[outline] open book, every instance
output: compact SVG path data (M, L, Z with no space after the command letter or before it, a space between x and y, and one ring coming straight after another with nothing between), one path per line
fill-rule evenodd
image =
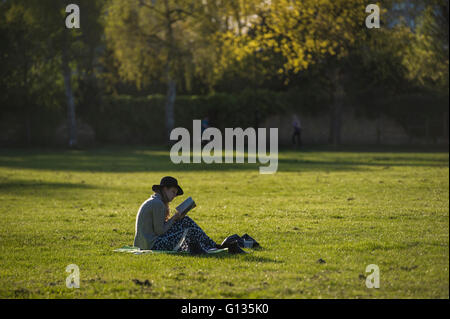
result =
M196 205L194 201L191 197L189 197L185 200L178 206L176 208L177 211L183 214L185 214L195 207L196 207Z

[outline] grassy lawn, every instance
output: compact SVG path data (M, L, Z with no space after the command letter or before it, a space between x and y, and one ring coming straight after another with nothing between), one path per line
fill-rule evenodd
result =
M300 152L286 150L279 153L278 173L271 175L259 175L258 164L172 164L167 151L155 148L129 147L71 151L0 149L0 298L449 298L449 152L412 151L391 149L387 151L349 150L334 152L317 147ZM187 196L175 199L172 209L189 195L195 199L197 207L188 214L218 243L229 235L249 233L265 248L245 255L228 255L200 257L173 255L135 255L111 251L133 242L136 213L140 205L151 193L151 185L158 183L164 175L173 175L178 179ZM365 284L365 269L368 264L377 264L380 270L380 289L368 289ZM66 288L66 267L71 263L80 267L80 289ZM137 285L133 279L148 280L151 285Z

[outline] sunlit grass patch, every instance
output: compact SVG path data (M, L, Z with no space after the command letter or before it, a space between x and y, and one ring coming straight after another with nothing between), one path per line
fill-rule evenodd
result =
M70 151L0 150L0 297L9 298L325 298L449 298L449 177L448 152L347 151L333 152L322 149L280 152L278 172L272 175L260 175L257 164L171 164L167 150L139 147ZM116 248L133 243L136 212L140 205L151 193L151 186L166 175L176 176L188 196L192 196L198 205L189 215L218 243L231 234L249 234L260 242L263 248L246 255L197 257L172 255L134 255L112 252ZM368 264L377 264L380 269L380 289L368 289L365 284L365 269ZM65 287L66 266L73 263L80 267L80 289L69 289ZM174 200L173 208L185 197Z

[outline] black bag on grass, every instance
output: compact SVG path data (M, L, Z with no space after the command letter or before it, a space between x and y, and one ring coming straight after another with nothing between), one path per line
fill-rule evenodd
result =
M235 241L237 241L238 245L243 248L256 248L260 247L260 244L254 239L247 234L245 234L241 237L236 234L232 234L234 235L229 236L222 242L221 247L225 247L229 244Z

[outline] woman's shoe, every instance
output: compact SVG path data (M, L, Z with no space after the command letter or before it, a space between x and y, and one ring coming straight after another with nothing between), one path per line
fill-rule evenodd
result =
M228 251L231 254L235 254L248 253L241 249L240 247L237 240L232 242L231 242L227 245Z
M196 241L194 242L189 244L189 252L193 255L198 255L207 254L207 251L203 249L203 247Z

